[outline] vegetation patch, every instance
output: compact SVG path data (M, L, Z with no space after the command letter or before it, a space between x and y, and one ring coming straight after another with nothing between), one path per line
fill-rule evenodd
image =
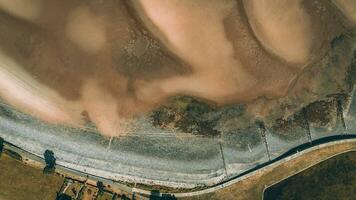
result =
M212 106L207 103L195 99L191 97L183 96L173 98L165 104L154 111L151 116L152 122L154 126L158 126L164 128L179 129L177 130L198 135L202 135L215 136L220 133L214 129L217 121L213 119L209 119L209 117L212 113L216 111L216 107Z

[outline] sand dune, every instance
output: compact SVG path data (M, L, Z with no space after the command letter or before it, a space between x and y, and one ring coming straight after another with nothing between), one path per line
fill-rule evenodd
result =
M59 123L77 126L83 123L78 113L81 110L80 106L63 98L54 91L38 82L30 76L14 61L10 58L6 57L2 54L0 54L0 94L1 98L13 106L17 107L19 109L52 123Z
M142 5L144 11L155 26L157 26L167 40L165 44L176 54L191 65L193 73L188 76L172 78L159 83L162 92L169 94L185 93L193 95L198 95L204 98L218 101L238 94L246 93L248 89L256 84L253 76L246 71L238 60L234 57L232 44L230 43L225 34L223 21L232 11L235 5L235 1L191 1L187 0L183 1L179 0L168 1L154 0L142 0L138 2Z
M0 0L0 7L13 15L18 16L27 20L33 21L41 15L43 3L42 0L33 0L29 1L25 0Z
M312 40L311 23L308 15L302 5L302 0L287 1L283 0L275 0L271 1L265 0L244 0L243 3L251 26L256 36L266 49L272 52L272 53L289 62L296 63L305 63L310 55L310 52Z
M134 0L132 5L125 1L110 0L104 1L96 1L46 0L39 4L39 10L28 8L30 14L26 14L24 2L14 6L10 1L0 0L0 82L0 95L7 103L35 116L53 123L61 123L81 127L88 121L95 123L99 130L107 136L125 134L127 124L132 118L150 111L173 95L191 95L222 105L233 103L248 103L259 97L278 98L286 94L291 84L303 71L315 51L315 45L324 39L314 31L312 22L319 15L309 15L301 1L242 1L226 0Z
M353 24L354 25L356 25L356 1L352 0L332 0L335 4L344 14Z

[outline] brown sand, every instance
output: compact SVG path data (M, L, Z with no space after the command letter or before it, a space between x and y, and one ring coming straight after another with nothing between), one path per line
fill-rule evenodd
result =
M356 25L356 1L352 0L332 0L335 4L344 14L353 24L355 27Z
M303 10L302 0L289 1L279 0L270 1L250 0L244 0L243 3L251 26L258 39L263 45L267 49L288 62L297 63L303 63L307 62L310 55L311 41L312 38L311 25L309 17L304 8Z
M12 1L6 0L0 0L0 7L13 15L32 21L39 17L40 14L42 10L43 0L30 0L32 1L24 0L16 0Z
M40 17L33 22L26 21L4 12L0 13L1 47L5 59L1 59L2 75L7 78L2 80L3 84L0 92L3 99L8 103L22 110L47 121L75 125L81 127L88 120L94 121L102 133L108 135L115 135L123 132L120 126L134 115L149 110L152 106L153 101L142 102L138 100L132 90L137 79L147 80L181 74L185 68L171 56L162 51L162 47L139 29L137 24L129 14L126 5L122 2L108 1L104 3L94 2L92 4L69 1L46 1L41 5L45 8ZM142 56L142 44L145 52ZM8 74L18 74L12 77ZM101 25L96 26L95 22Z
M324 25L317 31L312 24L318 22L326 24L319 16L308 14L306 6L298 1L287 5L278 1L271 4L257 4L253 1L246 2L229 0L220 1L216 0L173 0L169 1L157 0L135 0L131 6L124 1L92 1L48 0L38 3L33 15L20 16L24 5L13 6L8 1L2 0L0 4L0 41L1 47L0 72L1 80L0 95L7 103L44 120L82 127L88 119L95 123L100 131L106 135L124 134L127 121L136 116L149 111L169 97L178 94L197 96L220 104L249 102L261 96L273 98L285 95L291 83L315 56L325 39L322 35Z

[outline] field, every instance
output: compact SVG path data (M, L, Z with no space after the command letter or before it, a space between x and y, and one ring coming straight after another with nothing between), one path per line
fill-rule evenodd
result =
M279 183L267 189L264 194L265 200L289 200L310 199L315 198L328 200L335 199L346 200L351 199L356 196L356 151L352 152L349 152L335 157L323 162L318 165L313 167Z
M0 200L30 200L34 199L39 200L54 200L56 197L56 193L60 188L63 182L64 178L56 175L44 175L41 169L32 168L23 164L19 161L14 159L6 154L3 153L0 158Z

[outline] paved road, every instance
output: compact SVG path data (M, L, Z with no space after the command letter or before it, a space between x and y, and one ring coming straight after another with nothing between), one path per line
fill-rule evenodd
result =
M200 195L213 192L222 188L227 187L247 178L255 175L261 171L268 168L272 168L297 157L300 157L307 153L318 149L341 144L352 143L356 143L356 135L349 135L348 138L338 138L334 137L326 140L320 140L319 143L315 143L315 145L309 146L300 146L284 156L272 161L266 165L260 167L250 172L240 176L235 177L230 180L223 182L208 188L192 192L170 193L177 197L187 197ZM149 196L152 191L140 189L135 187L129 187L125 185L109 179L73 169L66 167L62 165L58 164L56 167L57 172L74 178L79 180L86 181L86 180L101 181L107 184L111 185L112 188L116 188L129 193L139 195L145 195ZM9 143L5 141L5 149L7 149L17 153L26 159L31 161L31 163L35 165L44 167L45 165L44 159L42 157L35 155Z

